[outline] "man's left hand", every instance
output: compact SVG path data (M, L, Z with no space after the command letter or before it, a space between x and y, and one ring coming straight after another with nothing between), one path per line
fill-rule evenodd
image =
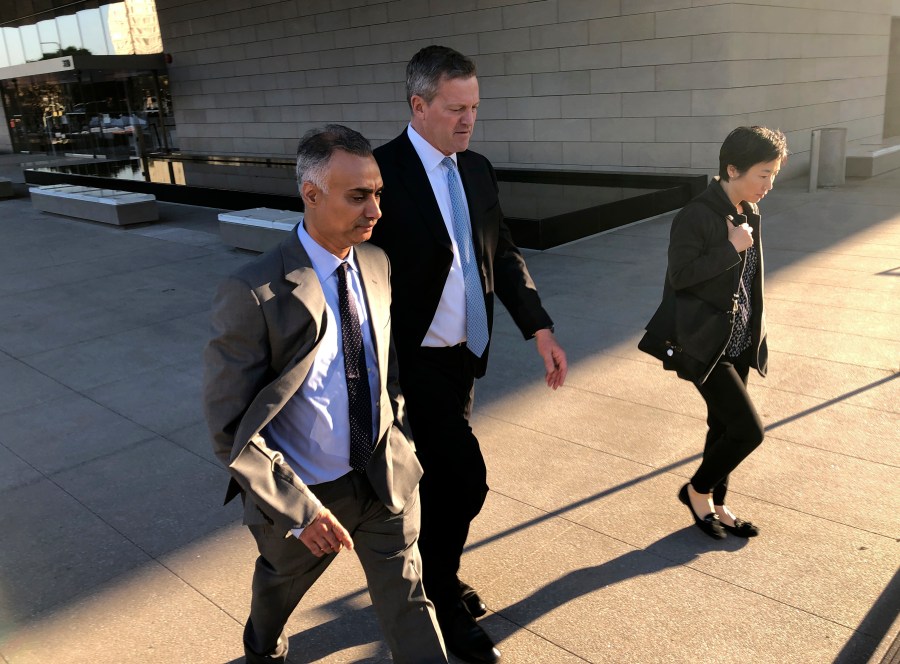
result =
M537 349L543 359L546 371L545 378L548 386L554 390L563 385L567 372L567 362L565 353L556 340L553 333L550 329L540 329L535 334Z

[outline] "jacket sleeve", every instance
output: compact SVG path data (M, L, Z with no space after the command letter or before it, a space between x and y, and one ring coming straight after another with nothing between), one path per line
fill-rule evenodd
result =
M227 467L231 460L236 430L249 405L267 381L270 363L266 326L259 301L250 287L236 277L229 277L220 285L214 298L211 318L212 336L204 352L204 407L215 455Z
M727 272L741 261L740 255L728 240L726 220L717 218L698 204L694 204L685 207L676 217L672 224L668 254L668 267L667 276L672 289L681 290L695 286Z
M307 526L321 510L321 504L285 462L281 453L268 447L262 435L256 434L247 441L236 441L235 437L244 416L251 404L274 377L271 363L268 329L258 298L250 286L232 276L222 283L214 299L212 314L212 337L205 350L204 407L215 454L228 469L234 480L246 495L245 512L250 511L252 516L244 521L252 524L254 508L258 509L261 519L273 525L278 532L285 533L295 528Z

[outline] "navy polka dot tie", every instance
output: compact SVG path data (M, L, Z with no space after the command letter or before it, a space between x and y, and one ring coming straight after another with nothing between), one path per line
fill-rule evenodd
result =
M350 429L350 467L359 472L365 472L373 447L372 416L372 403L360 323L356 308L351 303L347 280L348 262L343 262L337 269L342 342L348 399L348 409Z

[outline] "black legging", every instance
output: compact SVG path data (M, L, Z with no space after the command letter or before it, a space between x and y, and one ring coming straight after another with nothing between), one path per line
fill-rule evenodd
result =
M723 358L715 367L705 382L697 387L707 405L708 415L708 429L702 462L690 481L696 492L703 494L712 493L714 505L725 505L729 474L761 443L764 437L763 424L746 389L749 369L750 348L737 358Z

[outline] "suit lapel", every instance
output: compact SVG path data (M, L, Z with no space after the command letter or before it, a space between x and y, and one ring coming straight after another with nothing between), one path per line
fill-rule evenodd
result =
M484 199L476 185L477 179L474 175L474 165L467 152L457 153L458 167L463 186L465 191L471 224L474 251L481 264L484 253L483 249L484 245L483 237L484 225L482 216L474 206L475 202Z
M386 328L390 309L389 287L379 279L379 271L369 247L360 245L355 248L355 255L367 304L368 317L373 341L375 345L375 354L379 361L379 373L382 366L386 366L386 353L390 340L381 337Z
M307 309L315 325L315 338L317 342L321 337L325 322L325 300L323 291L317 275L307 254L297 236L297 230L296 225L287 240L281 244L282 257L286 281L295 284L292 294L299 304Z
M450 250L451 242L438 205L425 169L407 134L405 129L399 138L399 147L397 163L397 167L409 197L419 209L421 218L434 236L438 243Z
M313 325L308 332L291 350L292 356L281 356L272 360L281 367L278 376L258 393L248 408L242 422L244 444L254 435L258 433L270 422L301 387L308 374L324 332L326 319L324 294L310 260L298 238L295 226L290 235L279 245L286 281L296 285L290 293L296 302L292 303L306 310ZM304 316L296 316L295 320L302 321Z

